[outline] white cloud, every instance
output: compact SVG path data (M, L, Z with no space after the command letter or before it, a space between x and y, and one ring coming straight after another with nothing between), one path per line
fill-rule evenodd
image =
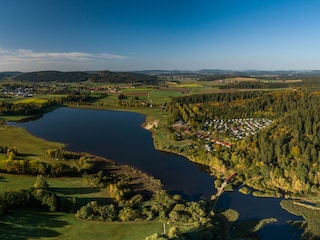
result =
M49 70L59 70L63 71L82 70L88 70L105 69L109 66L114 65L114 61L123 60L128 58L120 55L105 53L96 53L74 52L35 52L31 50L27 49L12 50L4 49L0 49L0 71L26 71Z

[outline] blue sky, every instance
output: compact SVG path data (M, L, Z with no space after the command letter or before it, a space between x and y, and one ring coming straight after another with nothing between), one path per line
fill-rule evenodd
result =
M23 71L54 70L68 71L87 70L100 70L123 71L156 69L179 70L218 69L241 70L255 69L260 70L301 70L320 69L320 13L320 1L315 0L122 0L0 0L0 71L18 70Z

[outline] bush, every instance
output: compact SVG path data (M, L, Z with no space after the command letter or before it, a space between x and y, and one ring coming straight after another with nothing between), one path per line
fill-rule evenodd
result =
M239 193L240 192L243 194L247 195L251 193L251 190L250 189L246 187L243 187L239 189Z
M95 201L93 201L82 207L76 212L75 217L81 219L93 220L104 221L114 221L118 219L118 210L117 206L113 205L113 204L101 206Z

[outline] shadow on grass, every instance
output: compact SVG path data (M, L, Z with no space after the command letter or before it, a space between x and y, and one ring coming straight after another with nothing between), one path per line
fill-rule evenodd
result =
M58 194L69 195L87 194L95 193L100 192L100 189L95 187L89 187L87 188L50 188L50 192L51 191Z
M9 240L13 239L17 240L36 239L40 239L44 237L51 238L55 238L62 235L54 229L64 227L69 224L65 221L60 220L56 219L63 215L56 213L52 213L44 212L43 210L34 208L21 208L10 211L8 214L1 216L0 221L0 240Z
M0 176L0 182L7 182L7 181L4 177Z
M26 154L22 153L19 153L17 157L19 158L19 157L23 158L35 156L39 156L40 155L34 154L29 154L31 153Z

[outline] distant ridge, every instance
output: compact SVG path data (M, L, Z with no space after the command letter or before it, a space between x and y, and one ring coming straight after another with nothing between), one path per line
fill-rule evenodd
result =
M89 73L77 71L79 72L70 72L50 71L40 71L36 72L33 72L23 73L15 76L15 80L20 81L41 82L50 82L54 81L65 82L77 82L86 81L90 75L88 74Z
M153 84L157 84L158 82L158 77L147 74L132 72L113 72L105 70L97 73L90 76L89 80L93 82L98 82L119 83L136 83Z
M129 72L113 72L105 70L106 71L86 71L88 72L80 71L69 72L53 71L42 71L22 73L20 72L11 72L10 74L6 72L0 73L0 78L3 74L3 78L8 77L13 77L17 81L40 82L79 82L88 81L104 83L136 83L153 84L157 84L158 80L157 76L153 76L146 74L137 73Z
M311 78L320 79L320 70L277 70L273 71L261 70L245 70L241 71L217 69L203 69L199 70L147 70L131 71L115 72L106 70L102 71L73 71L68 72L54 71L40 71L23 73L23 72L14 71L0 72L0 81L9 78L19 81L40 82L50 82L54 81L59 82L76 82L89 81L103 83L140 83L153 85L158 83L160 76L186 76L203 80L210 81L235 77L247 77L261 79L288 79Z
M8 71L4 72L0 72L0 79L3 79L9 77L16 76L20 74L22 74L22 72L14 71Z

